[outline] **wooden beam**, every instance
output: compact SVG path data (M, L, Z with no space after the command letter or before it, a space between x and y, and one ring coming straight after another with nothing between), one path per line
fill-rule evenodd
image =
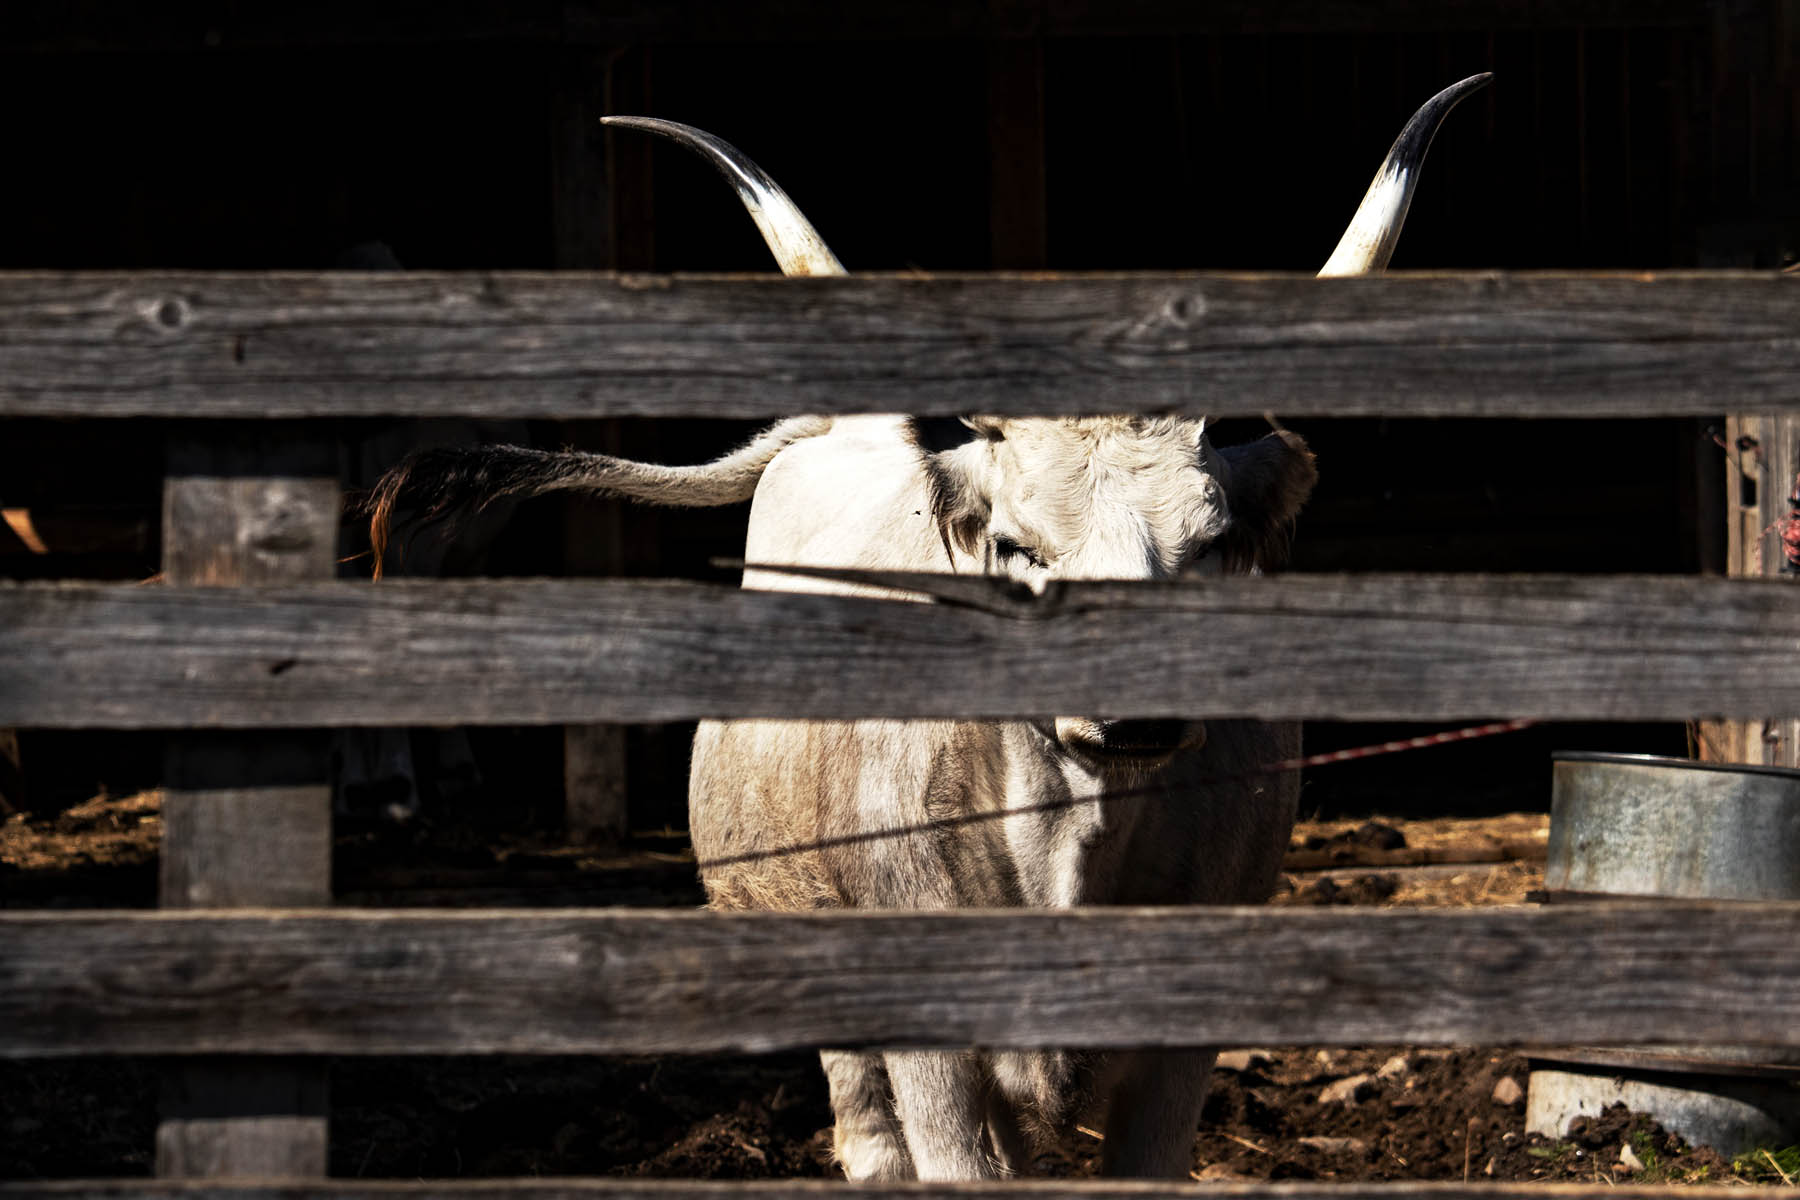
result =
M18 737L16 729L0 727L0 817L28 809L28 799Z
M536 1178L523 1179L382 1180L334 1179L329 1181L244 1184L126 1180L0 1183L0 1197L56 1200L398 1200L442 1196L457 1200L766 1200L789 1196L812 1200L837 1200L852 1194L860 1200L1193 1200L1197 1194L1232 1200L1670 1200L1669 1185L1596 1184L1376 1182L1289 1182L1214 1184L1201 1191L1187 1181L1015 1178L983 1182L859 1184L851 1192L841 1181L821 1179L751 1180ZM1680 1200L1743 1200L1742 1186L1681 1186Z
M558 55L550 96L549 122L553 137L549 189L552 212L553 261L559 269L610 270L616 266L613 245L615 218L607 156L607 136L598 119L608 112L608 80L614 55L602 50L571 50Z
M1702 263L1721 266L1770 265L1780 261L1797 171L1791 152L1796 103L1800 101L1793 74L1793 5L1787 0L1726 0L1715 15L1712 32L1712 87L1709 107L1712 166L1707 174L1710 225L1702 228ZM1800 494L1800 420L1785 413L1739 413L1726 419L1727 485L1723 496L1730 576L1796 579L1784 553L1780 532L1795 511L1789 499ZM1697 747L1704 760L1800 767L1800 718L1765 714L1752 720L1701 722Z
M552 119L559 136L554 152L552 187L555 207L555 261L560 268L592 270L644 265L653 246L643 244L650 207L648 146L640 174L631 172L643 191L627 196L627 181L614 172L612 155L620 150L598 118L611 112L650 112L645 54L617 48L606 51L572 49L561 57L561 74L552 96ZM564 827L577 841L620 842L629 834L626 746L623 728L606 725L570 725L563 729ZM623 566L623 501L570 496L563 505L563 572L580 577L619 574ZM607 422L581 448L618 454L620 438L616 422ZM620 245L627 237L634 243L630 250Z
M1725 502L1730 576L1776 580L1791 587L1796 583L1796 572L1789 566L1780 533L1796 507L1789 500L1800 493L1800 420L1786 415L1743 415L1726 419L1727 488ZM1698 756L1707 761L1800 767L1800 717L1761 716L1746 720L1701 722L1698 727ZM1800 712L1796 708L1770 709L1765 712Z
M625 730L621 725L583 724L564 726L564 819L566 831L579 842L622 843L630 834L630 814Z
M352 582L249 590L28 585L0 588L0 725L141 728L259 728L405 724L646 722L716 717L985 717L1066 713L1378 720L1460 719L1503 715L1583 720L1659 720L1800 710L1800 591L1780 583L1667 577L1294 576L1181 585L1063 585L1041 599L1005 598L984 580L939 576L929 586L963 592L957 604L927 605L661 581Z
M628 414L739 417L854 411L1057 413L1146 410L1245 415L1273 408L1288 416L1684 416L1785 409L1800 404L1800 277L1725 272L1670 274L1446 274L1324 280L1298 276L1116 275L1073 277L675 278L570 274L0 274L0 416L117 417L445 416L570 418Z
M1045 110L1045 45L1040 37L1011 37L991 42L987 49L989 239L991 268L1010 270L1045 268L1048 252ZM996 8L1014 8L1014 0Z
M533 45L603 45L697 42L752 43L991 38L1007 27L985 0L952 0L926 5L903 0L867 0L852 6L825 0L794 0L772 5L713 0L672 5L630 0L580 0L569 4L530 0L456 0L431 6L429 20L414 5L374 6L342 0L321 0L301 11L277 6L218 7L194 2L160 6L154 18L131 2L70 4L65 0L14 0L16 8L0 39L0 53L204 53L342 46L406 47L505 42ZM1413 33L1573 27L1702 28L1713 5L1705 0L1389 0L1322 0L1274 5L1245 0L1121 0L1105 5L1052 3L1048 0L1008 0L1008 9L1029 14L1033 23L1051 37L1161 36L1208 33Z
M680 910L424 911L0 913L0 1056L283 1053L307 1055L749 1053L810 1046L949 1048L1106 1047L1289 1044L1519 1045L1640 1043L1800 1045L1800 952L1794 904L1677 903L1497 910L1327 910L1240 908L718 914Z
M159 891L163 908L329 904L331 815L325 744L318 734L259 735L185 735L171 741L167 749ZM204 592L223 586L329 579L335 573L338 496L336 449L315 434L276 423L247 432L177 426L169 438L163 521L163 571L166 581ZM156 1133L156 1173L171 1177L322 1176L326 1170L326 1075L323 1065L254 1059L173 1065L163 1076L162 1118Z

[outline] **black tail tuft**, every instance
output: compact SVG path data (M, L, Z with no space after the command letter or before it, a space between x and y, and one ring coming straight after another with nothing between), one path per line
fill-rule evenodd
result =
M375 578L381 578L383 560L397 514L406 513L406 524L419 528L442 521L462 510L478 511L501 497L530 495L551 489L580 470L584 456L572 451L551 452L510 445L490 445L473 447L444 447L417 452L386 472L356 505L356 512L369 516Z

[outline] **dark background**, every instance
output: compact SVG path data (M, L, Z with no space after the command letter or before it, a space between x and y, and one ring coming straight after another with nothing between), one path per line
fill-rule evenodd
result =
M1184 5L974 4L170 4L10 3L0 25L0 101L11 116L0 208L0 269L353 267L770 271L769 258L728 188L688 153L635 133L604 133L593 118L613 110L682 119L730 138L784 183L852 270L1314 270L1323 262L1391 140L1416 105L1458 77L1491 69L1497 79L1448 118L1427 164L1394 268L1647 269L1784 264L1796 238L1792 40L1782 5L1757 3L1405 4ZM1319 455L1322 481L1297 537L1294 570L1722 572L1723 455L1711 421L1363 421L1298 423ZM0 507L29 507L52 552L37 555L0 528L0 576L136 579L156 571L159 435L132 422L0 423ZM1683 751L1679 727L1556 726L1498 740L1319 772L1307 785L1311 811L1446 812L1542 806L1551 747ZM629 511L586 501L526 504L477 569L496 574L620 572L730 578L710 560L740 553L744 512ZM157 738L25 732L33 795L53 804L155 781ZM506 434L672 461L708 458L749 432L725 421L534 423ZM686 731L647 727L631 737L634 821L681 825ZM481 733L483 765L550 820L560 782L556 730ZM1395 727L1314 726L1311 745L1326 749L1411 731ZM1222 442L1260 435L1259 421L1221 424ZM366 445L382 428L345 426L346 442Z

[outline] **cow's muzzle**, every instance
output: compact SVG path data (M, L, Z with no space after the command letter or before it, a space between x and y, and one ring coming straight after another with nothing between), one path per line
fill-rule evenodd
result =
M1158 765L1183 749L1197 748L1205 743L1205 727L1202 722L1179 720L1096 720L1084 718L1057 718L1055 725L1057 739L1067 748L1105 763L1140 766Z

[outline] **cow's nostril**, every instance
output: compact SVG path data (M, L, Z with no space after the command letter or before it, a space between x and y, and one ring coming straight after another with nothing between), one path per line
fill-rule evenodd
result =
M1126 720L1101 722L1102 746L1109 752L1137 754L1158 753L1173 753L1183 746L1190 724L1184 720Z

